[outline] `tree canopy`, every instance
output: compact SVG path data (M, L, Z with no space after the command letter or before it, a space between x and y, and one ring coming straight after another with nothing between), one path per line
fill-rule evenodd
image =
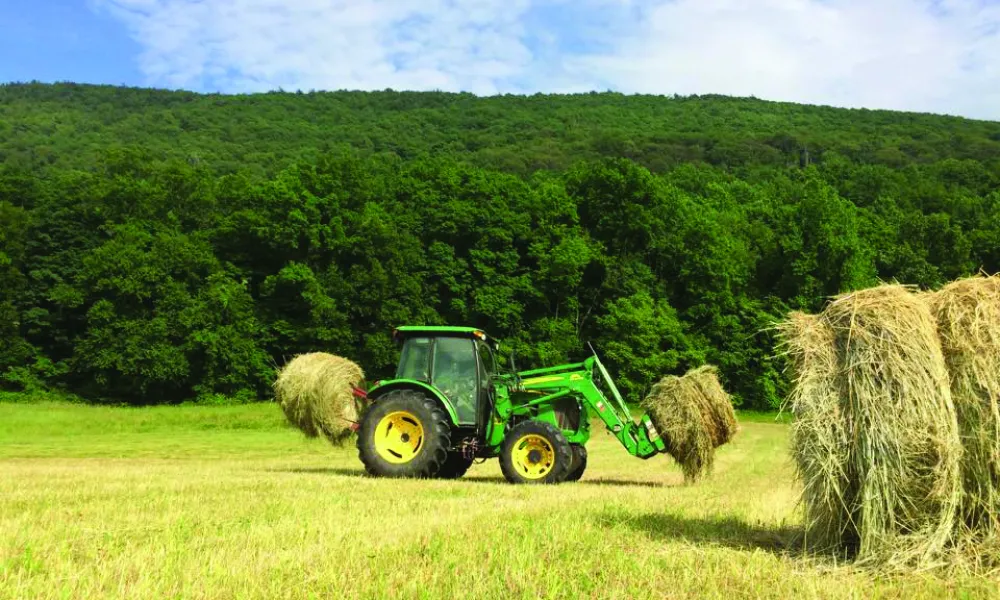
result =
M477 97L466 94L378 92L287 93L229 96L101 86L24 84L0 86L0 366L6 388L62 388L95 401L143 403L251 401L268 397L275 367L300 351L328 351L356 359L373 378L391 373L398 354L388 334L400 324L457 324L484 327L516 351L519 368L579 359L593 342L629 399L638 400L659 377L708 362L717 364L740 406L766 409L780 404L786 383L771 326L790 309L816 310L829 295L891 279L929 288L978 270L1000 271L1000 123L896 112L837 109L722 97L657 97L610 94Z

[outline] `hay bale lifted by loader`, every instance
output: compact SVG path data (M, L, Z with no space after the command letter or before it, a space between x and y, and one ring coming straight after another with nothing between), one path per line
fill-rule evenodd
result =
M714 448L730 440L736 429L733 407L712 369L700 369L684 377L664 379L642 403L649 412L635 420L596 352L582 362L520 372L513 367L502 370L496 356L498 342L481 330L467 327L398 327L393 336L403 346L395 378L376 382L369 390L361 390L362 368L346 359L318 352L296 357L282 369L275 386L276 397L289 420L309 436L323 435L338 444L356 429L359 457L369 475L392 477L460 478L476 459L499 458L503 474L509 482L523 484L554 483L579 480L586 468L591 421L587 410L599 417L629 454L643 459L669 452L682 467L689 482L711 467Z
M667 451L681 467L687 482L693 482L711 471L714 463L714 452L716 448L729 442L737 433L738 427L730 396L723 388L719 381L716 367L704 366L693 370L680 377L670 376L664 378L654 386L642 404L660 431L667 446Z

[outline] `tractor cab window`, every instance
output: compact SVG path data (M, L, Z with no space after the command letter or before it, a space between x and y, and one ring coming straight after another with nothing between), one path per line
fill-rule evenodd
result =
M408 338L403 346L397 371L396 378L401 379L409 379L430 382L430 366L431 338Z
M476 385L477 369L476 362L477 358L476 351L472 340L464 338L441 337L436 340L433 367L433 383L452 403L457 413L459 422L465 424L472 424L476 423L477 405L477 390Z

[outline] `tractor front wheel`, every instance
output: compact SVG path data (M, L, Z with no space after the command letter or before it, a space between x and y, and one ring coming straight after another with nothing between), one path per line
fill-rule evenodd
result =
M512 429L505 437L500 456L500 467L508 482L521 484L558 483L566 478L572 463L572 451L570 445L560 430L550 424L538 421L525 421Z
M396 390L378 398L365 413L358 433L357 446L360 459L367 473L377 476L390 477L426 478L437 476L447 459L451 433L447 415L434 401L418 391L410 390Z

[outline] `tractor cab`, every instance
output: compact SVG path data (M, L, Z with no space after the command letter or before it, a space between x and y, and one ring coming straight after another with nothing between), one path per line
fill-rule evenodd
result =
M497 371L495 353L497 342L480 329L465 327L435 327L405 326L393 330L393 338L402 345L400 359L394 381L409 381L422 383L431 387L439 393L452 411L458 426L476 427L485 421L492 403L492 380Z

